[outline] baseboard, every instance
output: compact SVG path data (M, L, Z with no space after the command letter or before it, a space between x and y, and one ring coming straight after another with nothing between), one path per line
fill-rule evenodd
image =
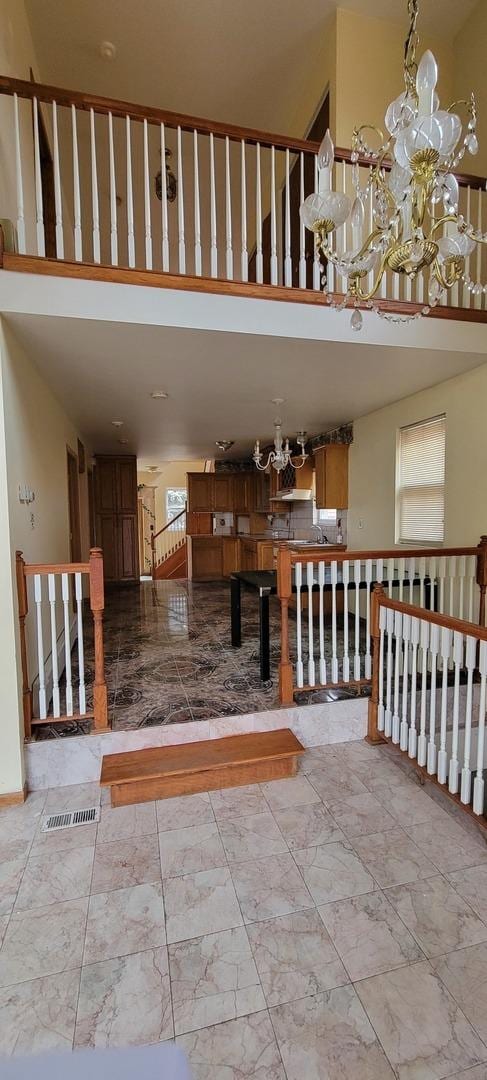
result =
M7 807L13 805L21 804L25 802L27 795L27 785L26 782L21 790L13 792L0 794L0 807Z

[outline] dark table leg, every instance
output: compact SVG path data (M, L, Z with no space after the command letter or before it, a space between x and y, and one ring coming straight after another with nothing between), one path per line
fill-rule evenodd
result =
M270 643L269 620L269 592L261 589L259 598L260 620L260 677L264 683L270 679Z
M237 578L231 575L231 643L233 647L239 647L241 644L241 581Z

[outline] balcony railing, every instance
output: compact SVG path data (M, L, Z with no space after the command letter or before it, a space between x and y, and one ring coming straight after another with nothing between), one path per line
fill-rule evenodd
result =
M11 149L6 173L11 177L12 191L5 193L0 215L11 219L15 230L9 244L23 259L7 252L4 265L16 269L41 269L38 258L49 260L50 271L127 281L123 268L139 272L130 279L138 282L223 291L324 303L321 275L326 274L327 291L339 299L344 293L344 281L330 264L324 268L314 250L312 236L300 225L299 204L316 187L318 147L315 143L0 76L0 87L4 146ZM379 303L396 311L413 311L426 303L427 280L412 282L390 272L382 284ZM460 212L479 229L485 229L487 218L486 179L460 175ZM484 319L487 296L460 282L449 293L450 308L436 309L435 314ZM335 189L352 193L350 151L337 149L333 185ZM467 260L466 276L475 281L487 278L487 253L481 245ZM351 227L346 223L338 232L338 244L345 249L352 247ZM359 166L364 186L371 163L362 158ZM366 204L367 221L372 222L373 206L370 195ZM165 166L166 160L176 182L176 191Z

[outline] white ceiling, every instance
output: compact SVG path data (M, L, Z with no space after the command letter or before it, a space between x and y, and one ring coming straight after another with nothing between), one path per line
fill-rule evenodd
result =
M220 332L29 315L7 315L6 320L18 340L35 363L90 446L100 452L135 452L141 466L165 460L183 460L214 457L216 439L235 439L232 456L242 457L250 450L256 437L269 441L276 410L270 400L278 396L286 399L281 411L285 431L291 435L302 427L315 435L485 362L485 355L340 342L326 342ZM153 400L149 393L156 388L169 392L168 400ZM116 430L110 420L123 419L123 428ZM117 440L121 437L129 440L122 448Z
M400 21L407 30L407 0L195 0L50 0L25 0L38 60L38 76L44 81L71 88L234 123L303 136L304 131L294 131L297 100L312 113L318 102L303 102L310 71L319 72L332 14L337 6L376 16ZM421 7L421 28L438 28L438 11L447 36L455 35L477 0L423 0ZM100 56L100 44L107 39L117 47L117 57L109 63ZM323 92L329 74L323 71Z

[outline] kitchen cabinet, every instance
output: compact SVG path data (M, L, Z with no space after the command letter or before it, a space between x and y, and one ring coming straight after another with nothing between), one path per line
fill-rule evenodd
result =
M192 580L220 580L223 575L222 536L193 536L190 541L191 547Z
M241 538L241 544L240 569L245 571L250 570L273 570L273 544L272 540L259 540L248 538Z
M104 557L104 577L106 582L136 582L139 578L137 476L135 455L96 455L94 494L96 533L96 542L102 548Z
M233 474L233 508L236 513L243 514L247 514L254 509L254 495L253 474L243 472Z
M348 505L348 444L330 444L315 451L316 483L316 505L318 509L346 509Z
M241 569L240 563L241 559L240 550L240 539L237 537L222 537L222 553L223 577L226 578L231 574Z
M248 539L241 539L241 548L240 569L245 571L258 569L257 548L256 542Z
M251 501L250 508L256 512L265 513L270 513L271 478L268 473L256 469L251 475ZM277 477L276 471L272 468L272 473Z
M190 512L188 511L186 515L186 532L188 536L200 534L207 535L211 535L212 531L212 514L207 512Z
M214 474L208 473L187 473L188 485L188 508L190 512L212 512L214 509L214 487L213 480Z
M212 508L218 512L232 512L234 508L233 488L234 482L234 474L230 473L217 473L209 475L213 483L213 499Z

